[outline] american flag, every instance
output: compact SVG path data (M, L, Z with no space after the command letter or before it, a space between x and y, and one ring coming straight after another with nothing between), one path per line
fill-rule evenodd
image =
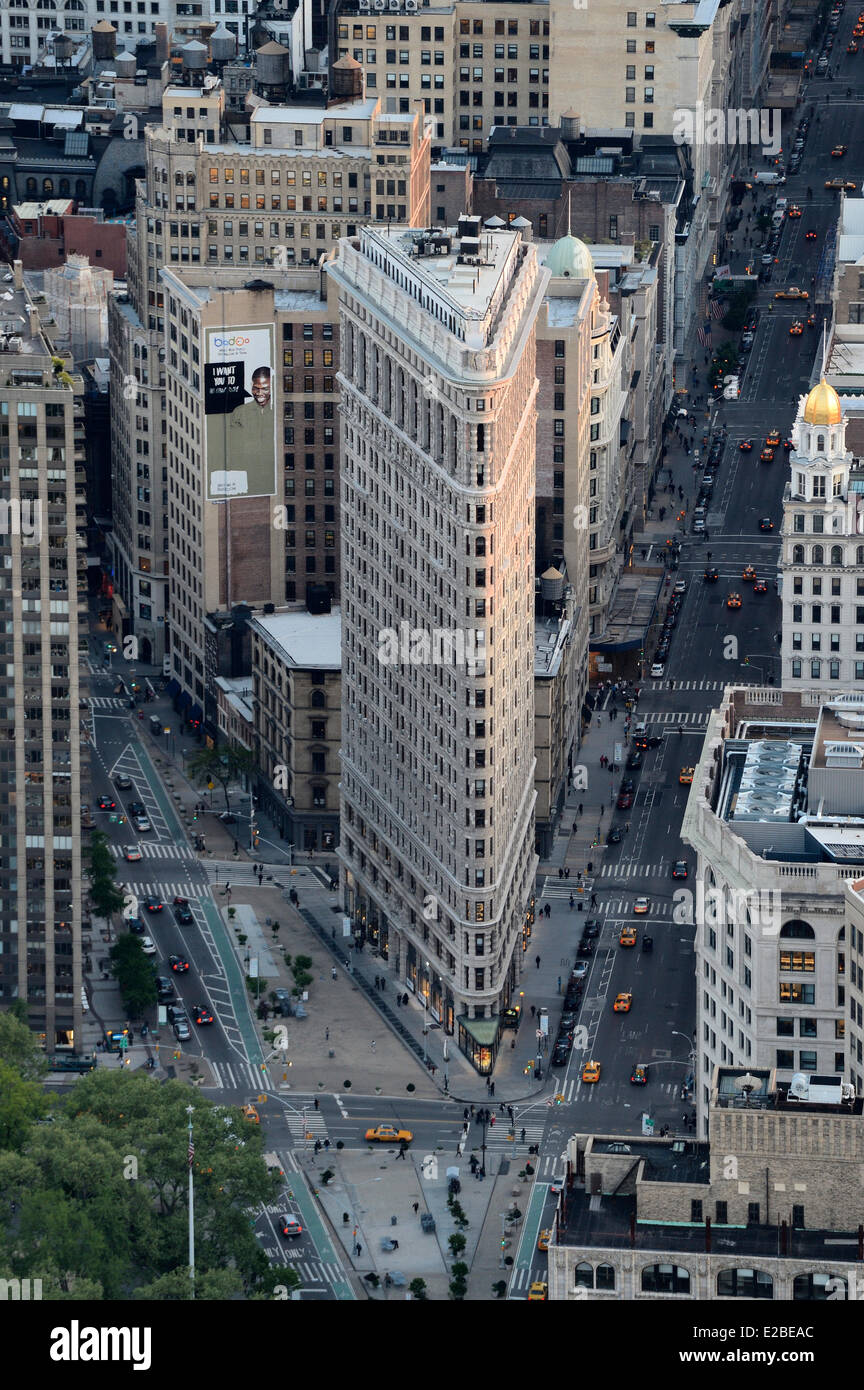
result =
M191 1170L193 1164L194 1154L194 1142L190 1136L188 1151L188 1166Z
M710 347L712 343L711 325L710 320L706 320L706 324L697 330L697 336L699 341L703 347Z
M716 299L710 301L710 312L714 319L721 319L725 314L726 310L726 306L724 302Z

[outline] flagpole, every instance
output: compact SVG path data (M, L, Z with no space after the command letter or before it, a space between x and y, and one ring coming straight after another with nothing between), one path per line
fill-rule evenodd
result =
M188 1252L189 1273L191 1284L191 1295L194 1300L195 1294L195 1259L194 1236L194 1184L193 1171L194 1145L192 1125L192 1117L194 1109L191 1105L186 1107L186 1111L189 1117L188 1129Z

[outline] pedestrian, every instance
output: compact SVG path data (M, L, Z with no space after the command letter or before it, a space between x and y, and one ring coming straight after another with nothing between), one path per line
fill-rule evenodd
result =
M362 1252L362 1245L358 1241L355 1245L355 1253L358 1258Z
M578 814L580 819L583 813L583 804L579 802L578 809Z
M538 953L535 958L536 968L539 969L541 962L541 958Z
M419 1202L415 1201L412 1205L415 1216L419 1211Z
M563 879L564 875L564 871L562 867L559 867L558 873L559 879Z
M392 1246L394 1250L398 1250L399 1248L399 1244L398 1240L393 1240L392 1242Z
M337 977L337 970L334 965L331 969L331 978L335 981Z
M314 1109L319 1112L320 1107L319 1098L315 1096L314 1101Z
M407 991L403 995L402 1000L403 1006L407 1006L409 1001L409 997Z
M316 1139L314 1143L314 1151L317 1155L319 1153L322 1146L320 1141Z
M571 892L569 899L569 909L572 911L575 905L574 895Z
M475 1113L475 1107L472 1103L469 1108L470 1110L470 1115L473 1120ZM488 1079L487 1081L487 1087L488 1085Z
M490 1086L490 1094L493 1098L495 1094L495 1085L494 1081L491 1081ZM538 958L538 966L539 964L539 956Z
M499 1113L505 1113L505 1106L503 1102L499 1103Z
M373 1052L375 1052L376 1047L376 1043L375 1040L372 1040L370 1045Z
M548 920L551 915L551 904L548 902L545 906L545 915Z
M602 818L605 811L605 805L601 804L600 810L600 814Z
M385 992L386 986L386 982L384 977L381 977L380 982L380 988L382 992Z
M590 905L592 909L596 908L598 902L596 894L592 893Z
M494 1127L496 1121L496 1117L493 1113L490 1117L489 1123L490 1127Z
M526 1129L523 1127L520 1132L520 1142L524 1143L526 1138Z
M514 1113L512 1105L508 1105L507 1110L508 1116L512 1123L514 1117Z
M330 1036L330 1032L329 1025L325 1030L325 1041L329 1041Z
M259 872L258 876L259 888L262 884L263 880L263 873Z
M565 878L565 880L569 880L570 875L570 871L569 867L566 867L564 872Z
M380 984L379 976L375 974L374 979L374 986L376 990L379 988Z
M325 1151L329 1151L330 1146L330 1142L329 1138L325 1138L323 1142L323 1146Z
M404 1143L401 1143L398 1158L404 1161L405 1157L406 1147Z

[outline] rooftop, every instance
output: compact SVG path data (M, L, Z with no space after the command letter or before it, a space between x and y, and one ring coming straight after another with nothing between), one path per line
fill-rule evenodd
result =
M637 1199L631 1196L593 1196L575 1187L566 1202L566 1222L560 1225L556 1244L589 1248L632 1249L643 1251L705 1253L729 1257L753 1255L844 1263L857 1260L858 1242L857 1230L851 1226L848 1232L795 1229L788 1225L766 1225L728 1226L713 1222L709 1233L704 1223L638 1222ZM677 1181L694 1181L685 1176Z
M337 606L328 614L312 614L304 610L285 611L268 615L256 615L250 622L253 631L259 631L286 666L298 669L320 669L341 671L341 611Z
M568 619L560 621L556 618L535 620L535 652L534 671L535 677L551 678L557 675L560 669L562 657L572 625Z
M375 113L379 101L376 97L349 101L325 107L301 106L260 106L252 113L251 123L257 125L321 125L327 120L349 119L354 120L370 120ZM413 120L414 116L409 116L408 120ZM390 113L381 113L384 117Z

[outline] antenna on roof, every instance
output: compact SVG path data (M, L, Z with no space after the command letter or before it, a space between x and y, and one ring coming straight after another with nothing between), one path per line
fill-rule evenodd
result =
M822 355L822 360L820 376L824 380L827 355L827 319L823 319L823 332Z
M568 190L568 211L567 226L568 236L572 236L571 209L572 190Z

